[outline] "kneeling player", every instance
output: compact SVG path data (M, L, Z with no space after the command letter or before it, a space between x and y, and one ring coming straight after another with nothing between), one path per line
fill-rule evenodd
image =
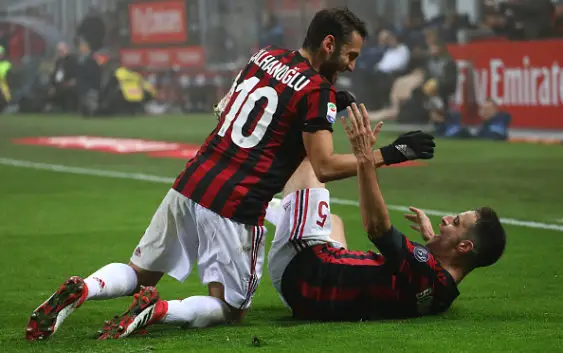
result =
M492 265L500 258L505 246L505 233L495 212L488 207L442 218L439 234L434 234L429 220L421 210L410 208L416 213L406 216L423 236L425 245L409 241L401 232L392 226L379 187L369 145L365 140L367 129L362 116L356 116L349 112L353 126L347 130L353 148L358 160L358 176L361 217L369 238L382 253L353 251L347 250L343 224L339 218L330 214L329 193L317 179L306 160L287 183L280 209L269 207L268 217L277 227L274 241L269 254L269 270L273 284L296 318L318 320L358 320L384 318L402 318L441 313L448 309L459 294L457 286L462 279L475 268Z

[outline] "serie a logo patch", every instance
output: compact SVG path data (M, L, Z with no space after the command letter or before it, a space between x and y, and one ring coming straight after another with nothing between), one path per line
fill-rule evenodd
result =
M335 122L337 113L337 108L335 104L331 102L330 101L327 105L327 119L331 124Z

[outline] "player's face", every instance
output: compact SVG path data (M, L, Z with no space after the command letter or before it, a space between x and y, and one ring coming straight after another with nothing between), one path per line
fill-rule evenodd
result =
M358 32L354 31L351 35L351 40L340 47L340 51L337 51L337 47L333 36L328 36L323 43L322 49L326 53L327 59L320 66L319 73L333 83L335 83L339 72L353 71L355 67L356 61L362 47L364 40Z
M455 216L447 216L443 217L439 227L440 232L432 240L428 242L427 246L437 255L452 255L456 253L463 253L471 250L473 246L472 242L465 238L466 233L477 220L477 215L475 211L467 211Z

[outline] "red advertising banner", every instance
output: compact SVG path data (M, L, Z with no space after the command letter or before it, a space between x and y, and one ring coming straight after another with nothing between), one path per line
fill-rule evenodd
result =
M563 129L563 41L559 40L547 40L528 42L480 42L461 45L454 45L449 47L450 54L457 60L459 69L458 88L455 98L456 103L463 107L463 111L472 113L466 117L468 123L475 122L475 109L468 109L473 97L477 104L488 98L494 99L502 108L511 113L513 118L512 126L518 128Z
M120 51L121 65L131 68L170 68L174 67L187 68L200 68L204 66L204 51L202 47L180 47L158 48L133 48L123 49Z
M187 31L186 8L184 0L170 0L168 1L161 1L133 3L129 5L129 12L131 39L132 44L136 45L155 44L170 44L185 43L187 40Z

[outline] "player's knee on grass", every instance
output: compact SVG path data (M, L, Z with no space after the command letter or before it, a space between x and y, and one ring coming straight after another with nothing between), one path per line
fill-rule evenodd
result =
M214 282L208 283L208 292L210 296L220 299L229 307L228 320L229 322L236 323L242 321L242 320L246 314L247 310L235 308L228 304L225 300L224 291L224 287L222 283Z
M333 214L331 214L332 231L331 236L332 239L339 242L341 244L346 248L347 248L347 244L346 240L343 220L337 215Z
M325 184L321 183L318 179L315 173L309 160L305 158L303 161L286 184L283 191L283 196L290 194L299 190L315 188L324 188Z
M131 262L129 262L129 266L133 268L137 275L138 287L135 292L137 292L140 288L140 286L155 286L163 276L163 272L151 271L143 269Z

